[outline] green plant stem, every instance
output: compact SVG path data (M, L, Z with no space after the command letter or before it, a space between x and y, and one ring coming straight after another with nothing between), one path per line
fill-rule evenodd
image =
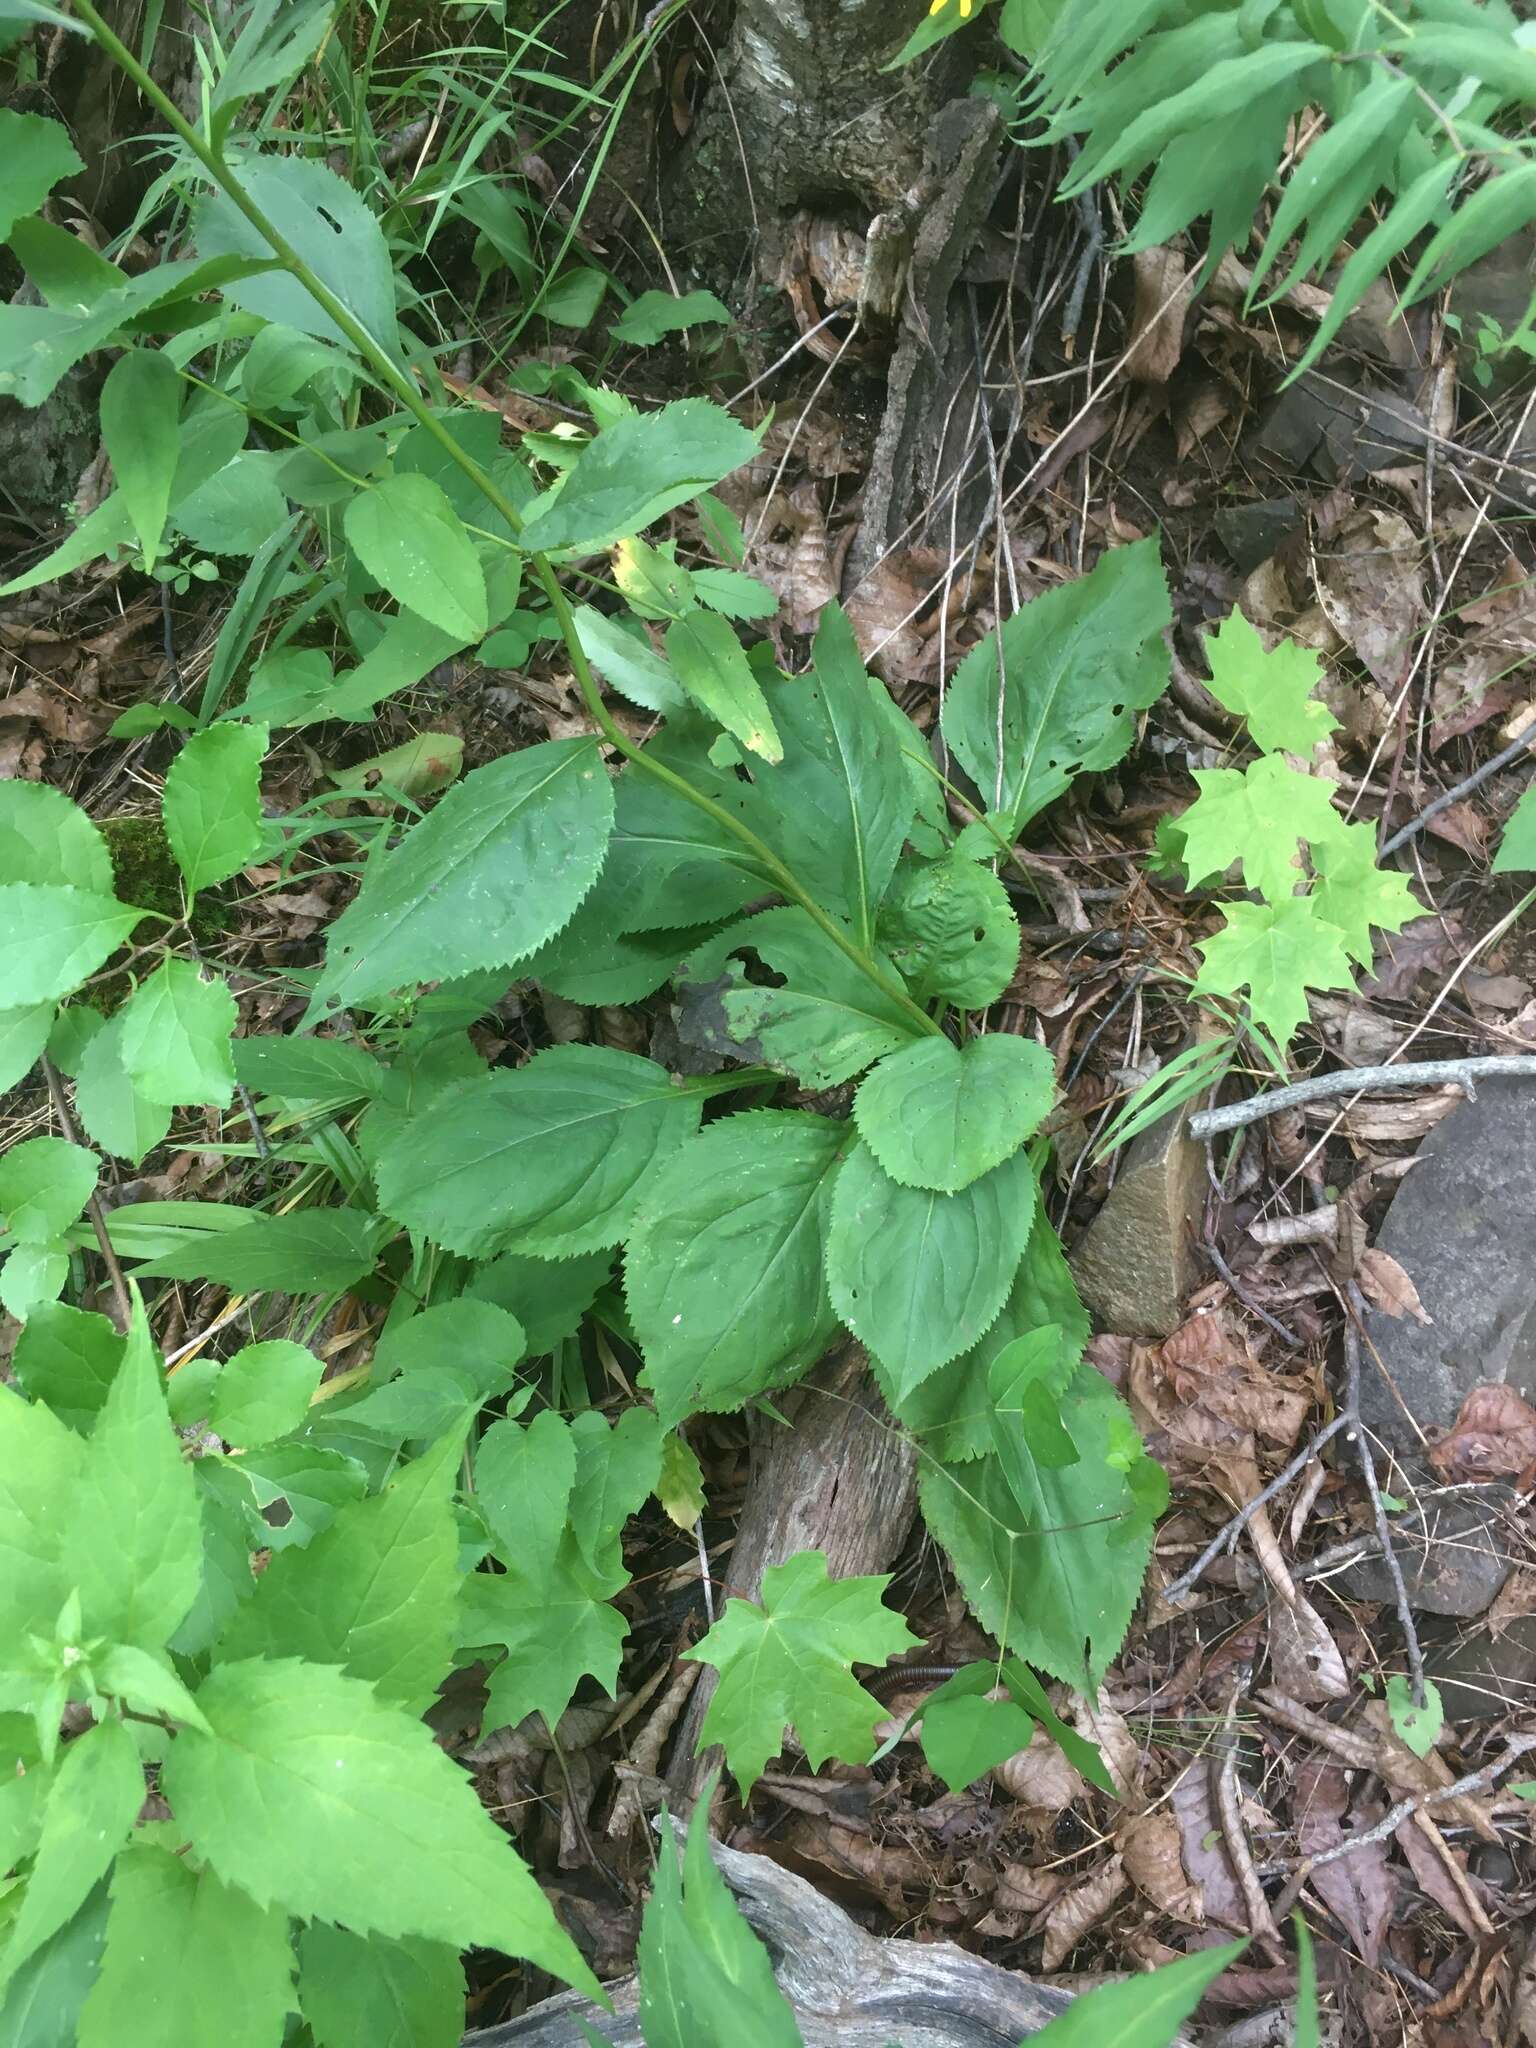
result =
M196 131L101 16L92 0L79 0L75 11L116 65L152 104L235 208L358 351L404 407L518 535L524 523L509 497L457 442L389 353L313 270L249 196L223 155ZM557 621L584 703L607 744L703 813L751 852L779 891L802 908L834 946L908 1016L924 1035L940 1035L939 1028L910 994L846 935L775 853L751 829L629 739L610 715L579 639L569 604L546 555L530 550L528 558Z

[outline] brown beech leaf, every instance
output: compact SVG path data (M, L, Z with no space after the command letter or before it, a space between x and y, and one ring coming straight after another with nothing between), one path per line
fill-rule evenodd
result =
M1129 1886L1121 1858L1117 1853L1080 1884L1064 1894L1051 1906L1044 1934L1042 1969L1048 1974L1057 1971L1081 1938L1105 1916Z
M1246 1909L1239 1883L1229 1859L1213 1798L1210 1769L1205 1758L1198 1758L1172 1788L1170 1802L1180 1830L1183 1867L1200 1888L1205 1914L1227 1926L1247 1925Z
M1183 354L1185 317L1193 287L1182 256L1175 248L1165 245L1139 251L1133 258L1134 290L1130 346L1125 365L1126 376L1137 383L1165 385Z
M1205 1913L1202 1887L1186 1873L1181 1854L1182 1837L1178 1818L1167 1806L1129 1818L1116 1833L1116 1843L1132 1883L1163 1912L1188 1925L1203 1925Z
M1370 1247L1360 1253L1357 1264L1357 1277L1363 1292L1372 1305L1393 1318L1410 1315L1427 1327L1433 1320L1424 1309L1417 1290L1410 1276L1396 1259L1378 1247Z
M1080 1774L1045 1731L1037 1727L1028 1746L993 1768L993 1780L1029 1813L1053 1820L1082 1796L1085 1788Z
M1352 1936L1368 1969L1376 1966L1397 1893L1397 1880L1387 1856L1385 1842L1375 1842L1312 1871L1309 1881ZM1364 1830L1366 1818L1359 1810L1346 1822L1348 1783L1344 1771L1335 1764L1313 1761L1299 1765L1296 1775L1297 1842L1303 1856L1317 1856Z
M1424 606L1420 542L1409 522L1397 514L1361 506L1340 523L1318 555L1317 597L1332 624L1347 641L1368 673L1389 693L1400 687L1408 651Z
M1468 1393L1449 1433L1430 1450L1430 1460L1444 1479L1455 1483L1521 1474L1536 1461L1536 1410L1515 1390L1502 1382L1477 1386Z
M1464 1852L1456 1850L1441 1837L1438 1842L1430 1839L1411 1819L1395 1830L1394 1839L1402 1850L1418 1888L1432 1899L1469 1938L1478 1940L1483 1931L1469 1905L1462 1888L1466 1881ZM1453 1861L1462 1880L1459 1884L1447 1866L1447 1859Z

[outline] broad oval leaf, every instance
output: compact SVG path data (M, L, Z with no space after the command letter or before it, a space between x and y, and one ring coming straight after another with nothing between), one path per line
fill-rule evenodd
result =
M831 1184L849 1134L845 1126L802 1112L754 1111L717 1120L678 1152L648 1188L626 1253L626 1293L634 1327L647 1362L641 1379L654 1393L658 1412L668 1427L697 1410L726 1410L771 1387L785 1384L816 1361L836 1328L821 1268Z
M114 892L114 870L105 839L85 813L59 790L48 784L12 779L0 783L0 881L64 885L110 897Z
M442 1093L383 1148L378 1164L379 1199L386 1212L412 1229L469 1257L486 1257L506 1248L561 1258L616 1243L626 1234L646 1178L697 1130L703 1097L686 1090L653 1061L602 1046L571 1045L546 1049L517 1072L490 1072Z
M100 420L103 439L118 489L123 495L148 568L152 568L164 532L179 455L178 426L183 382L169 355L157 349L133 349L122 356L107 375L100 397Z
M123 1055L124 1013L120 1011L89 1039L79 1057L75 1105L85 1132L101 1149L136 1165L165 1137L171 1122L171 1109L149 1102L139 1091L127 1071Z
M654 413L632 415L602 429L582 451L550 501L537 501L521 539L529 549L543 551L576 545L595 548L637 532L669 510L709 488L755 455L759 438L720 407L696 397L670 403Z
M827 1247L827 1278L836 1312L888 1370L898 1397L978 1340L998 1318L1030 1233L1037 1197L1036 1175L1022 1152L954 1195L902 1186L885 1173L867 1144L860 1144L844 1164L833 1199Z
M47 1135L13 1145L0 1159L0 1208L7 1230L22 1243L45 1244L59 1237L79 1216L97 1185L100 1165L94 1154L73 1143Z
M0 956L6 961L6 999L15 1007L48 1002L68 994L95 972L126 938L145 913L102 893L56 884L12 883L0 885Z
M343 517L346 539L371 577L406 608L464 642L479 639L487 630L488 606L485 576L471 540L441 487L426 475L407 473L391 476L350 499Z
M688 695L710 717L751 752L773 765L783 759L784 749L759 682L730 624L714 613L696 611L671 623L666 632L666 649L673 673Z
M221 723L190 737L166 775L163 810L167 838L191 892L228 880L250 863L262 841L259 769L267 747L268 731L265 725Z
M419 981L452 979L480 968L513 966L565 926L595 881L604 861L613 815L613 790L595 740L575 739L543 743L490 762L464 778L371 871L357 898L333 925L311 1010L348 1004Z
M1055 1067L1049 1051L1031 1040L997 1032L957 1046L947 1038L927 1038L883 1058L861 1084L853 1107L860 1134L886 1173L901 1184L954 1193L1013 1156L1050 1109L1055 1089Z
M207 1419L227 1442L241 1447L266 1444L300 1426L324 1369L323 1361L305 1347L286 1339L271 1339L247 1345L221 1366L214 1384Z
M235 1077L230 1046L237 1015L236 1001L223 977L206 975L196 962L169 958L143 983L123 1009L122 1054L128 1076L145 1102L168 1107L195 1103L227 1108L234 1091Z
M1005 993L1017 967L1021 938L1018 922L997 875L955 850L938 860L903 862L880 913L879 937L919 1000L937 998L971 1010L985 1007Z

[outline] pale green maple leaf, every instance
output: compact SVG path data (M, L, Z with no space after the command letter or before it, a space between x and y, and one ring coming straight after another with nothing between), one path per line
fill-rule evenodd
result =
M813 1770L832 1755L849 1762L866 1763L874 1750L873 1730L884 1709L850 1674L853 1661L883 1665L889 1657L919 1641L881 1600L888 1575L829 1580L824 1553L808 1550L763 1573L761 1607L742 1599L729 1599L724 1614L696 1648L683 1654L716 1667L720 1679L702 1728L702 1743L720 1742L745 1799L769 1759L782 1751L785 1726L792 1724Z
M1206 641L1212 673L1208 689L1225 708L1244 719L1256 744L1266 753L1282 751L1305 756L1340 723L1312 694L1323 670L1315 652L1286 640L1267 650L1256 628L1236 609Z
M1238 903L1226 907L1227 926L1199 946L1204 962L1194 993L1234 994L1247 987L1252 1017L1284 1048L1307 1013L1305 990L1353 987L1352 973L1342 931L1319 915L1315 897L1289 897L1278 903Z
M1186 865L1192 884L1223 874L1236 860L1242 863L1245 882L1275 904L1287 900L1304 879L1299 863L1299 842L1330 838L1341 824L1332 802L1333 784L1322 778L1294 769L1279 757L1266 755L1243 771L1222 769L1194 772L1201 795L1175 822L1184 837Z
M1311 847L1311 858L1317 879L1311 896L1320 917L1340 930L1347 953L1362 966L1369 966L1373 960L1372 927L1394 932L1424 913L1422 905L1413 897L1406 876L1376 866L1373 828L1367 825L1341 825L1336 835Z

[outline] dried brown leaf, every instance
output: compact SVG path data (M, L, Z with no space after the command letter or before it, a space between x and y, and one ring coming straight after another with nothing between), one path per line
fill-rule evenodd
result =
M1045 1731L1037 1727L1028 1746L994 1768L993 1779L1007 1794L1033 1815L1053 1819L1081 1797L1086 1787L1079 1773Z
M1187 1925L1204 1924L1204 1901L1201 1886L1190 1878L1184 1867L1181 1850L1182 1837L1178 1819L1168 1807L1163 1807L1132 1817L1117 1830L1116 1843L1132 1883L1161 1910Z
M1312 1871L1309 1881L1353 1938L1367 1967L1375 1968L1397 1894L1397 1879L1388 1859L1385 1841L1364 1845ZM1299 1765L1296 1776L1297 1843L1303 1855L1315 1858L1364 1830L1379 1815L1356 1812L1345 1820L1349 1784L1344 1771L1334 1764L1314 1761Z
M1419 541L1407 521L1398 514L1362 507L1342 522L1318 557L1317 597L1332 624L1350 645L1369 674L1390 693L1400 687L1407 657L1424 603Z
M1536 1410L1508 1384L1494 1383L1474 1387L1467 1395L1449 1433L1430 1450L1430 1459L1443 1478L1455 1483L1522 1474L1536 1461Z
M1228 1926L1247 1925L1243 1896L1227 1852L1214 1801L1208 1761L1199 1757L1172 1788L1171 1805L1179 1826L1182 1864L1193 1882L1199 1885L1206 1916Z
M1183 353L1185 318L1193 288L1183 257L1175 248L1165 245L1139 251L1133 258L1134 290L1130 345L1125 366L1127 376L1135 382L1159 385L1167 383Z
M1044 1932L1042 1968L1047 1974L1057 1971L1081 1938L1108 1913L1128 1887L1121 1857L1117 1854L1080 1884L1060 1897L1052 1906Z
M1424 1309L1416 1287L1408 1273L1396 1259L1378 1247L1370 1247L1360 1253L1357 1264L1357 1277L1363 1293L1373 1306L1395 1319L1409 1315L1427 1327L1433 1320Z

